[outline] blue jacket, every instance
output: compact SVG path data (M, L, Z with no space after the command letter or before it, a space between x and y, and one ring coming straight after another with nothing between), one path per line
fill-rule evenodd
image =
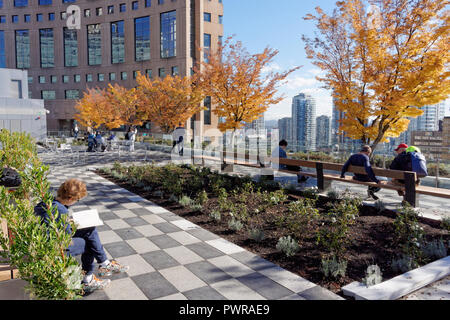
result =
M367 172L367 177L366 175L358 174L354 173L354 178L355 180L368 182L370 181L374 182L379 183L379 181L376 177L371 167L369 158L367 155L360 153L351 156L348 160L344 165L341 172L341 176L342 178L347 171L350 165L364 167L366 172Z
M47 212L45 203L41 202L34 208L34 213L41 218L42 223L44 223L48 225L49 221L49 216ZM53 206L56 206L59 214L60 215L68 214L69 213L68 208L56 200L53 201ZM66 232L70 234L72 233L71 227L69 223L66 227ZM59 215L56 220L59 221L60 217Z
M287 159L287 154L283 148L279 147L278 146L278 150L276 149L274 150L272 154L272 158L277 158L281 159L282 158ZM281 164L273 163L272 166L275 169L282 170L286 170L287 168L287 166L283 164Z

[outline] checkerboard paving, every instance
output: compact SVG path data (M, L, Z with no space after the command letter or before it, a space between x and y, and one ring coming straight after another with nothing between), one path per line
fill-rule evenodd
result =
M84 299L111 300L168 300L239 300L290 299L295 300L316 299L342 299L342 298L248 251L136 195L121 188L88 170L88 166L76 166L70 165L52 165L49 179L54 190L68 178L79 178L87 184L88 196L71 208L74 212L96 208L105 225L98 227L99 234L108 257L130 266L130 270L126 273L113 275L111 284L103 290L97 290Z

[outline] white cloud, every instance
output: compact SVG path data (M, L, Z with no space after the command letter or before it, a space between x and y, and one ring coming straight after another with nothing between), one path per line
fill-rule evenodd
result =
M310 88L319 85L318 81L314 78L307 78L299 76L295 76L290 78L288 77L286 85L287 89L292 90L298 90Z
M267 73L279 71L281 70L281 66L277 63L273 63L269 65L262 68L262 73Z

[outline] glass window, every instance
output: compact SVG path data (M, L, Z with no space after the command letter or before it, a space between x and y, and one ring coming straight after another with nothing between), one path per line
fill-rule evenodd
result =
M221 15L219 15L219 24L223 24L223 16Z
M165 72L165 68L159 68L158 73L159 73L159 77L162 78L164 78L166 76Z
M211 13L204 12L204 21L207 22L211 22Z
M92 82L93 81L93 77L92 74L87 74L86 77L86 82Z
M119 11L121 12L125 12L126 10L126 5L127 4L123 3L119 5Z
M33 80L33 78L34 77L30 76L28 78L28 83L31 84L32 84Z
M160 5L164 4L164 0L158 0L158 4Z
M47 100L51 100L56 99L56 92L51 90L45 90L41 91L41 99Z
M212 35L204 33L204 58L205 62L209 63L209 55L211 47L211 36Z
M167 58L176 56L176 11L170 11L172 12L161 13L161 58Z
M54 21L55 19L55 13L49 13L48 16L49 21Z
M145 0L145 7L151 7L151 0Z
M114 7L115 6L111 5L109 7L108 5L107 11L108 9L108 14L113 14L114 12Z
M67 18L67 12L63 11L65 12L61 12L60 14L61 18L61 20L66 20Z
M85 9L84 12L84 16L86 17L90 17L91 16L90 9Z
M132 4L132 10L138 10L138 1L133 1Z
M29 68L30 66L30 43L29 30L16 30L15 32L16 54L16 68L20 69Z
M127 72L121 72L121 80L127 80Z
M64 83L68 83L69 81L69 76L65 75L63 75L62 78L62 82Z
M206 109L205 111L204 109L204 124L207 125L211 125L211 97L209 96L207 96L204 101L204 105Z
M96 8L96 14L97 16L101 16L102 14L102 8L100 7L101 8Z
M3 8L3 0L0 0L0 8Z
M150 60L150 17L146 17L136 18L135 21L135 61L141 61Z
M63 31L64 54L64 63L66 67L73 67L78 66L78 49L77 34L77 30L73 29L64 28Z
M79 90L65 90L65 99L70 99L72 100L79 99Z
M100 65L101 63L101 55L102 57L101 48L101 33L100 24L93 24L87 26L88 34L88 64L91 65Z
M81 80L81 75L76 74L75 76L74 74L74 81L75 83L79 83Z
M124 21L111 22L111 53L112 51L111 58L113 64L117 63L121 63L125 62L125 48Z
M45 68L54 67L54 44L53 29L41 29L39 30L40 34L40 41L41 63L41 68Z
M56 83L57 81L57 76L53 75L51 75L50 78L51 83Z
M104 80L104 74L103 73L99 73L97 79L99 80L97 81L103 82Z
M18 23L19 20L18 15L13 15L12 18L12 23Z
M71 3L77 1L75 0L63 0L63 3Z
M50 5L52 4L52 0L39 0L38 3L40 5Z
M174 66L171 68L172 72L172 76L177 76L179 75L179 71L177 66Z
M6 61L5 44L4 35L4 31L0 30L0 68L6 68Z
M45 76L39 76L38 79L39 79L39 83L46 83Z
M31 21L31 16L29 14L25 14L24 17L24 22L28 23L29 22Z
M0 23L6 23L6 16L2 15L1 17L0 15Z
M139 71L133 71L133 79L136 79L137 77L137 75Z
M28 0L14 0L14 7L24 7L28 6Z
M36 14L36 19L38 22L42 22L43 20L43 14Z
M115 81L116 79L116 74L114 73L110 73L109 76L109 80L111 81Z
M152 78L152 69L146 69L146 72L145 70L147 77Z

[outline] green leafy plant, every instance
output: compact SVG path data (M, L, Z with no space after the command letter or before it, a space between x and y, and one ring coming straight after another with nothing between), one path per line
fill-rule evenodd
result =
M366 271L366 275L363 279L363 283L368 287L381 283L383 279L382 276L381 270L378 265L369 265Z
M337 279L341 277L345 277L346 272L347 268L347 261L343 260L341 261L334 255L330 258L323 258L321 261L321 270L326 278L333 278Z
M302 199L288 204L288 212L280 218L283 219L279 223L286 226L287 229L294 235L298 237L302 238L308 229L312 226L314 221L320 217L318 209L315 208L315 200L311 199Z
M240 231L243 227L243 223L239 220L233 217L231 217L233 218L229 221L228 226L230 229L236 232L236 231Z
M450 232L450 217L444 217L441 222L441 227L446 230Z
M403 273L407 272L416 268L420 266L419 265L415 259L416 258L406 255L401 255L397 258L395 258L391 260L391 268L392 268L394 272Z
M316 200L320 199L319 198L319 191L316 186L315 188L309 188L302 191L302 194L304 197Z
M264 240L265 239L265 235L263 230L257 228L253 228L249 230L249 238L256 242L260 242Z
M431 260L443 258L447 256L447 250L445 246L444 242L441 238L440 240L436 240L429 242L424 242L422 245L422 251L424 259L431 261Z
M208 200L208 195L206 191L204 190L203 190L197 194L196 203L200 204L202 207Z
M220 211L216 210L213 210L209 215L209 216L212 220L216 222L220 222L221 220L221 215Z
M276 247L276 249L284 253L287 257L291 257L295 255L299 250L299 247L298 242L289 235L290 236L283 237L278 240Z
M182 206L186 208L187 207L189 207L194 204L193 200L189 197L184 195L179 199L178 203Z

